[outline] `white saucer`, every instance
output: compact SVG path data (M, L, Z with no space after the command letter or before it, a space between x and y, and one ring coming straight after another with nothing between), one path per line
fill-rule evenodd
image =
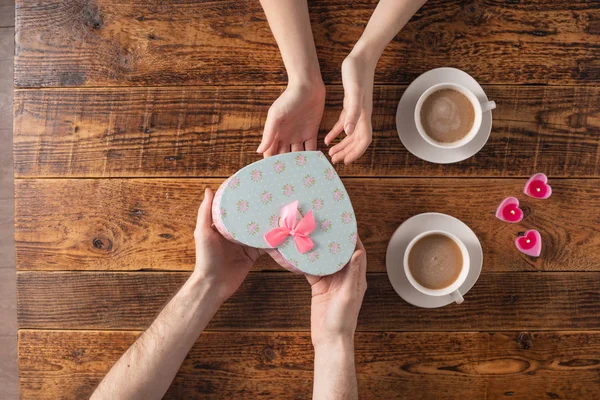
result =
M427 89L436 84L446 82L455 83L463 86L472 91L481 102L489 101L484 91L477 81L468 74L455 68L437 68L424 73L412 82L405 91L401 98L397 108L396 121L397 129L400 139L407 150L417 157L429 162L442 164L455 163L466 159L478 153L488 140L492 127L492 112L483 112L481 128L473 140L461 147L453 149L443 149L435 147L424 140L418 133L414 119L415 106L419 98Z
M397 293L407 302L418 307L429 308L443 307L454 302L450 295L436 297L423 294L413 287L409 282L404 271L403 259L406 248L411 240L420 233L429 230L444 230L450 232L464 242L470 257L470 271L465 281L459 290L463 296L472 288L478 279L482 269L483 259L482 247L475 233L463 222L449 215L438 213L424 213L409 218L398 227L389 242L386 255L386 263L388 276L392 285ZM469 301L467 296L464 301Z

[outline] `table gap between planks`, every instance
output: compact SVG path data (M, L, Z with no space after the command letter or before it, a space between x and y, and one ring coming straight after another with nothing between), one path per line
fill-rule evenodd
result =
M368 286L356 338L356 362L362 399L401 398L414 399L489 398L592 399L600 393L600 191L600 1L429 1L385 50L375 76L372 146L356 164L336 167L350 193L369 258ZM287 75L258 1L197 1L17 0L14 118L15 222L18 298L20 391L23 399L87 398L104 374L149 323L192 270L194 217L205 186L215 188L229 175L253 161L268 108L284 88ZM308 398L311 392L312 354L309 331L309 288L303 277L292 276L264 256L236 295L223 306L187 357L166 398ZM414 214L432 211L448 213L466 222L480 238L484 252L484 273L463 304L428 311L409 306L396 295L384 273L387 240L400 223ZM395 108L406 86L422 72L441 66L459 67L474 76L497 104L490 141L478 155L452 166L426 163L406 152L395 131ZM344 100L339 66L362 32L376 1L309 1L314 35L328 94L320 141L336 119ZM526 177L538 171L549 174L555 195L547 201L535 201L520 194ZM526 219L520 225L507 225L493 218L497 202L510 195L521 197ZM519 253L513 247L514 237L529 228L539 229L545 243L538 260Z

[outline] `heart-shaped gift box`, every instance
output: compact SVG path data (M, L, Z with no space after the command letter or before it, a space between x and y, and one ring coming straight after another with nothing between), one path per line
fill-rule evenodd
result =
M292 271L321 276L335 273L348 263L356 246L357 229L354 211L345 187L333 167L321 151L306 151L283 154L267 158L248 165L226 180L217 191L212 208L213 220L220 233L229 240L252 247L265 249L280 265Z

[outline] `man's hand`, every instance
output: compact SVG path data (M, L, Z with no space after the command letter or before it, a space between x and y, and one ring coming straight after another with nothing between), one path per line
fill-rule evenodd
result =
M358 316L366 288L366 252L359 238L357 248L348 265L340 271L332 275L324 277L306 276L312 288L311 323L311 336L315 351L313 399L358 399L358 392L354 361L354 334L356 329Z
M259 255L258 250L243 247L230 242L223 238L212 226L211 208L214 195L210 189L206 189L204 199L199 209L196 229L194 234L196 245L196 267L191 276L164 308L150 326L125 353L110 370L92 396L92 399L159 399L163 397L191 347L223 302L236 291Z
M313 345L317 348L322 345L326 345L342 341L352 343L363 298L367 286L366 279L367 259L363 243L358 238L357 248L347 266L333 275L319 277L307 275L312 291L311 318L311 334Z
M343 109L337 122L325 138L325 144L330 145L339 134L344 130L347 136L339 143L332 147L329 151L333 163L343 162L347 164L354 162L366 151L372 140L372 130L371 117L372 113L374 74L376 61L370 60L366 57L353 51L342 63L342 78L344 90L344 96Z
M322 82L312 83L289 84L286 89L270 108L267 117L262 141L257 151L267 157L292 151L316 150L319 125L323 114L325 101L325 87Z
M257 249L236 244L224 238L212 225L212 205L214 194L212 190L207 188L198 212L197 223L194 234L196 249L196 266L193 274L214 288L215 292L222 301L226 300L238 289L256 260L261 254Z

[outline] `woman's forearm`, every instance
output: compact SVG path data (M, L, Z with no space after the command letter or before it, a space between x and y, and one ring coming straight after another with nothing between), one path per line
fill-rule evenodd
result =
M93 394L92 399L159 399L163 397L190 349L216 312L221 304L221 300L213 293L213 286L195 274L192 275L179 291L164 308L154 322L114 365Z
M311 28L307 4L307 0L260 0L273 34L280 50L290 83L318 83L322 81L318 60Z
M426 1L427 0L380 0L365 29L361 37L355 45L353 51L365 55L367 59L372 60L375 64L389 43L399 32Z
M353 339L349 338L345 340L341 340L326 344L321 344L315 347L313 400L353 400L358 399L358 394L354 355Z

